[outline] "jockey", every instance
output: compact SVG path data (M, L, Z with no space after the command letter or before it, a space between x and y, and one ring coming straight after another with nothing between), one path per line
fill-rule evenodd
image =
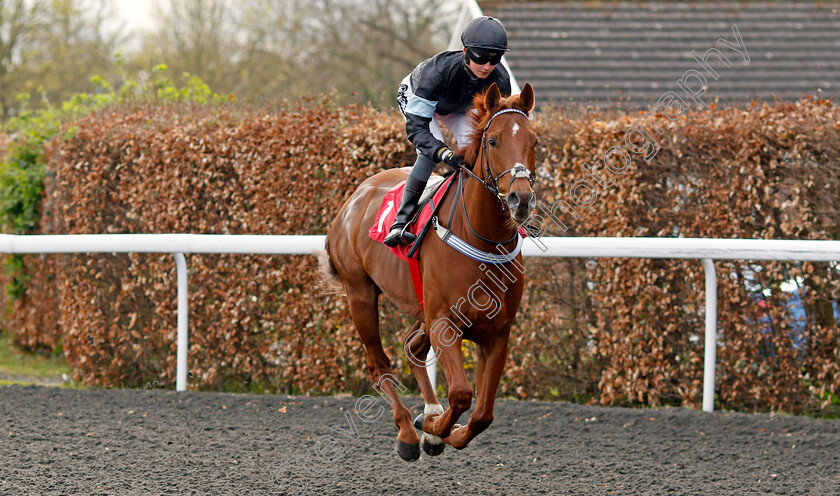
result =
M500 63L501 58L508 49L506 31L501 22L493 17L484 16L471 20L460 37L464 47L463 51L444 51L422 62L400 83L397 95L399 108L405 119L408 138L417 150L417 159L406 181L401 203L394 222L384 242L389 247L412 243L416 237L405 228L414 215L419 199L432 172L440 161L455 168L463 164L463 158L455 154L445 145L438 121L454 135L459 148L464 147L472 131L470 111L475 95L496 83L503 96L510 96L511 90L509 74Z

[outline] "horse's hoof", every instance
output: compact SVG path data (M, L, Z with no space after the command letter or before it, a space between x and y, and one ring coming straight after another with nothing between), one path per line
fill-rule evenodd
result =
M416 429L420 430L422 431L425 418L425 413L421 414L419 414L415 419L413 423Z
M444 442L439 437L425 433L420 437L420 443L425 453L430 456L438 456L442 454L446 446Z
M409 444L397 440L396 444L395 449L397 453L403 460L408 461L413 461L417 460L420 456L420 448L419 443Z

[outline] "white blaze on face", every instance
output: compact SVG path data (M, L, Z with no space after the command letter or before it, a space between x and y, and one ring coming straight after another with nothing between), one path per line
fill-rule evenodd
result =
M515 137L518 132L519 128L519 127L518 123L514 123L513 127L512 128L512 135Z

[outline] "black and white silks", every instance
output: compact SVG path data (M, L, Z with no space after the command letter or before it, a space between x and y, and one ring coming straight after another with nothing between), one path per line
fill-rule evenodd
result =
M472 131L471 120L466 112L472 107L474 96L495 83L504 97L511 94L510 76L502 65L497 65L486 79L477 78L467 71L463 51L446 51L422 62L408 75L404 78L399 87L397 97L398 104L406 122L406 129L408 137L419 153L436 164L440 159L434 155L440 148L445 146L438 120L454 135L459 147L463 147Z

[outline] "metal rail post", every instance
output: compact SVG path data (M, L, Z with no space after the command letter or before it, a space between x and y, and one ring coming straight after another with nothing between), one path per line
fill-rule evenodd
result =
M716 333L717 293L716 271L713 260L704 258L702 262L705 274L706 307L705 312L705 352L703 398L703 411L710 412L714 411L715 383L716 357L717 331Z
M436 390L436 379L437 361L434 349L433 347L430 347L426 360L426 368L429 379L433 390Z
M188 343L188 279L186 259L183 253L174 253L176 263L177 275L177 357L176 380L176 391L186 391L187 387Z

